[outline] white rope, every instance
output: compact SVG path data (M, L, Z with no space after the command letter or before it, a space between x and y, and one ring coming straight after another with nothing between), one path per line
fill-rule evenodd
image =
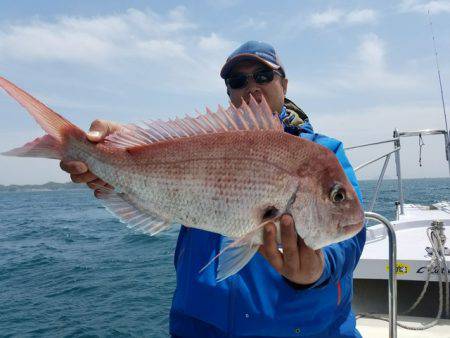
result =
M423 298L428 288L429 283L431 274L431 271L433 271L434 265L430 262L427 267L427 278L421 293L420 294L413 305L407 310L402 314L404 315L408 314L412 311L419 305Z
M422 324L421 326L412 326L398 322L397 325L402 328L410 330L426 330L436 325L439 321L442 315L443 305L443 293L442 277L445 276L446 288L445 292L446 294L446 314L449 315L449 286L448 269L446 263L445 254L443 244L445 241L445 235L441 232L437 226L432 225L427 230L427 235L431 244L432 254L432 258L427 267L427 278L424 286L420 294L414 303L404 314L407 314L417 307L417 306L423 299L428 287L431 274L433 270L437 271L439 283L439 308L435 319L426 324ZM361 313L356 316L357 319L364 317L381 320L389 322L389 319L386 317L368 313Z
M438 242L441 264L443 268L440 272L440 273L444 272L446 289L446 306L445 308L446 312L446 316L449 317L450 303L449 282L448 268L446 263L445 252L444 244L446 239L445 235L443 232L443 227L439 230L439 235Z

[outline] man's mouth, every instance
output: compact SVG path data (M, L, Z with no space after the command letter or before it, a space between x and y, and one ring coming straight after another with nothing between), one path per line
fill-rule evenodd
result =
M254 94L253 96L258 104L262 102L262 95L260 94Z
M248 105L250 102L250 97L253 97L259 105L262 101L262 94L260 93L252 93L254 94L250 94L247 98L246 96L244 100Z

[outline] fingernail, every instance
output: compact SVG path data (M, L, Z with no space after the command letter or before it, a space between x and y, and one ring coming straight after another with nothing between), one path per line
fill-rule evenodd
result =
M102 134L98 131L89 131L88 134L91 137L95 138L99 138L101 135Z
M281 216L280 221L283 224L293 224L293 219L291 215L287 213L285 213Z
M87 171L87 167L82 163L77 163L75 166L76 170L80 173L83 173Z

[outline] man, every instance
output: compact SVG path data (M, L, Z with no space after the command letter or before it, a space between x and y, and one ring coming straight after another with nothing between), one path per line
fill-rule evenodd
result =
M259 252L240 272L217 284L215 278L214 264L210 265L202 274L197 273L220 249L224 238L220 235L186 227L181 227L174 259L177 275L177 286L174 294L170 318L170 332L173 337L233 337L237 336L256 337L360 337L355 327L355 319L351 309L352 287L352 274L361 254L365 241L365 228L353 238L315 251L306 246L295 230L293 219L290 215L283 215L280 223L282 252L278 249L275 224L267 224L264 233L264 243ZM288 84L284 69L273 47L263 42L249 41L238 48L229 56L220 74L225 81L229 98L234 105L240 106L242 98L247 102L252 94L259 101L263 95L274 112L278 112L286 132L303 137L327 147L335 153L361 199L355 175L344 153L342 143L314 132L306 114L291 101L285 98ZM70 173L73 182L87 182L92 189L97 184L107 184L94 176L82 162L62 162L61 167ZM90 139L94 142L100 141L108 134L120 128L118 124L96 120L91 126Z

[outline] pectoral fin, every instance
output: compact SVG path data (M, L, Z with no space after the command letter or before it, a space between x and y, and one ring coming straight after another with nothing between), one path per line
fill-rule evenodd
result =
M242 245L232 247L231 245L233 244L232 240L228 238L224 238L223 245L227 245L228 249L218 258L218 264L216 280L218 283L241 270L253 257L256 253L260 245L253 244L251 241Z

